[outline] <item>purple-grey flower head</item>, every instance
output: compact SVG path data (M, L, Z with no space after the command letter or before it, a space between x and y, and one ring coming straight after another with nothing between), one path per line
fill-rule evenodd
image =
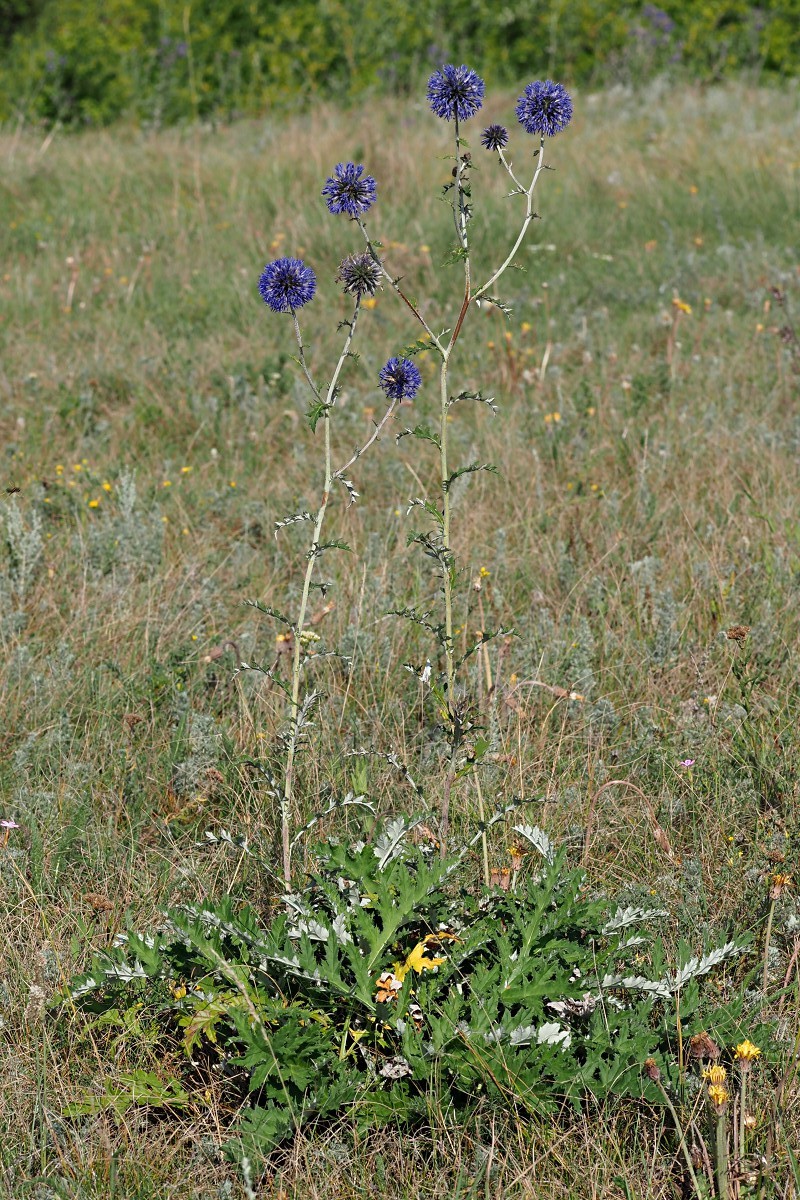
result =
M353 219L366 212L377 199L376 180L371 176L362 177L364 169L363 165L350 162L337 164L333 175L328 178L322 192L330 212L335 215L345 213Z
M483 130L480 139L481 144L487 149L491 151L498 151L504 149L508 142L508 132L506 128L499 124L492 124Z
M470 68L464 65L457 67L448 63L430 76L427 87L427 97L432 111L440 118L449 121L455 118L463 122L476 114L482 106L485 89L484 81Z
M276 313L291 312L303 306L313 299L316 287L316 278L314 272L299 259L282 257L266 265L260 277L258 287L263 301Z
M380 282L381 276L380 264L367 252L349 256L341 262L337 278L341 281L345 292L361 297L366 295L373 296Z
M527 85L517 103L516 114L520 123L527 132L552 137L567 127L573 115L573 104L568 92L560 83L548 80L533 82Z
M388 398L394 400L413 399L420 387L422 382L420 372L413 362L406 358L391 357L380 371L379 383Z

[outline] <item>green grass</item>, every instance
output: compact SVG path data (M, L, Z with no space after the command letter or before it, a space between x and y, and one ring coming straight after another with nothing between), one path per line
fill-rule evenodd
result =
M43 552L21 589L19 544L0 555L0 814L20 823L0 852L4 952L0 961L0 1184L11 1197L36 1175L51 1180L41 1196L217 1196L240 1186L214 1152L234 1114L221 1091L178 1117L64 1122L62 1107L134 1065L181 1071L134 1034L111 1047L79 1023L42 1015L36 987L49 995L128 922L146 929L165 905L231 890L265 906L278 892L277 814L246 760L272 753L286 710L276 689L233 671L240 658L272 664L276 630L243 600L295 611L306 547L292 528L273 539L274 520L318 502L322 466L302 415L309 402L293 362L290 324L261 306L255 286L262 264L281 253L302 255L316 268L321 293L304 317L305 342L321 376L334 366L346 306L333 281L339 260L357 246L349 224L328 216L318 193L334 162L362 159L378 180L381 198L369 225L435 329L454 321L460 269L441 267L451 230L437 193L449 176L447 135L419 105L401 113L377 104L368 115L321 110L300 119L147 136L125 128L67 139L0 136L0 437L4 517L16 510L29 531L40 521ZM458 495L452 532L464 574L462 634L502 623L516 633L491 645L492 699L477 657L470 678L494 741L483 788L490 808L526 796L525 814L583 855L592 885L634 900L654 896L672 910L668 942L764 931L770 871L799 871L798 722L800 527L797 514L798 392L798 120L795 88L773 93L736 87L673 94L654 85L647 97L610 93L577 96L575 126L550 146L533 233L501 292L514 311L472 313L458 354L455 385L493 392L500 415L459 405L451 427L454 461L494 461L500 476L474 476ZM353 654L353 667L320 666L326 697L298 778L303 818L358 783L384 812L415 811L419 802L380 753L397 752L437 806L443 742L404 661L423 661L431 646L385 612L396 605L436 603L436 586L425 559L407 543L406 501L436 486L436 461L416 441L389 437L353 471L362 501L352 509L337 497L327 529L354 549L322 560L333 608L318 624L328 643ZM398 1195L675 1196L675 1177L652 1117L587 1110L584 1122L519 1129L487 1112L464 1132L441 1111L415 1143L386 1130L354 1145L348 1127L298 1141L275 1166L273 1195ZM359 364L349 366L334 428L338 459L369 434L378 367L418 333L387 291L364 317ZM516 222L494 161L474 146L478 275L494 263ZM773 1007L787 1062L797 1014L796 901L790 893L776 910L771 983L793 989ZM225 827L275 850L276 877L200 844L205 830ZM436 418L435 363L419 360L428 385L396 428ZM799 1093L790 1079L780 1148L797 1139ZM472 789L461 791L454 817L463 828L475 818ZM494 827L490 861L506 863L509 831ZM509 119L511 96L489 106L486 119ZM724 634L737 623L753 627L741 649ZM759 1097L764 1105L779 1075L764 1072ZM482 566L491 573L479 595L469 584ZM329 829L357 828L356 817L338 817ZM347 750L375 750L362 767ZM582 694L573 702L537 684ZM655 816L672 853L654 835Z

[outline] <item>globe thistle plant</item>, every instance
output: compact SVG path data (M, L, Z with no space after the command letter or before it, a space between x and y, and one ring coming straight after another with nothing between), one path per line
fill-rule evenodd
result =
M377 189L375 179L371 176L363 176L364 166L349 162L337 164L332 175L326 181L322 194L326 199L327 206L331 214L338 215L343 213L352 218L356 218L364 214L377 200Z
M504 156L510 134L503 124L490 124L480 134L480 144L496 154L514 184L512 195L525 198L520 230L499 265L475 286L469 229L473 214L470 151L461 140L460 126L482 109L485 83L470 66L446 64L429 77L426 96L433 114L453 125L454 168L444 190L450 194L456 242L451 259L463 265L463 291L445 331L437 333L429 324L422 308L401 286L401 275L392 274L383 259L380 245L372 240L364 220L377 198L377 184L360 163L338 163L320 191L330 214L350 217L363 238L365 248L342 259L336 279L353 302L352 317L339 323L347 331L339 360L325 388L319 386L304 350L298 312L316 293L315 273L299 259L282 258L266 266L259 282L260 295L272 312L292 314L300 366L313 397L307 418L313 432L323 425L324 474L317 513L302 511L277 523L277 528L310 521L312 529L297 620L289 622L288 640L293 654L290 685L275 676L290 698L290 725L285 740L284 777L281 802L284 883L289 888L295 763L301 745L311 744L304 734L318 692L310 690L301 698L301 680L306 664L321 657L307 652L311 631L305 628L313 576L320 554L343 544L322 541L322 530L334 484L341 483L353 503L359 496L346 474L358 458L373 445L401 402L415 399L423 387L422 372L411 358L422 351L438 356L438 428L422 423L399 436L408 434L437 447L439 489L434 497L410 501L432 525L412 534L410 540L422 546L439 575L444 612L436 624L408 612L437 638L442 671L434 676L430 663L417 671L421 684L430 690L446 723L449 753L442 789L439 841L443 857L446 852L451 795L459 780L474 777L483 821L483 800L478 774L480 758L466 756L467 734L473 725L461 675L475 647L456 654L457 589L460 576L451 538L452 484L469 472L494 469L487 463L452 467L448 434L454 405L465 398L485 402L495 411L493 399L478 392L453 392L451 377L455 349L470 309L485 300L500 304L491 293L496 282L513 263L534 217L533 194L544 166L544 139L564 129L572 116L572 101L563 86L550 80L528 84L517 106L517 118L528 133L538 133L541 139L531 177L521 178ZM376 381L385 398L385 410L366 442L338 469L334 468L331 422L345 363L358 357L351 350L363 300L373 296L381 281L396 292L426 335L405 351L387 358ZM484 833L484 877L490 879ZM489 634L480 635L483 656Z
M570 96L562 84L549 80L532 82L526 86L516 105L516 114L519 122L527 133L553 137L567 127L573 117L573 104Z
M427 87L427 96L431 109L435 115L445 120L465 121L475 115L482 106L485 90L485 84L475 71L464 65L457 67L448 63L430 76Z
M314 271L298 258L282 257L266 265L260 277L258 285L259 292L265 304L276 313L291 312L304 306L313 299L316 288L316 279Z

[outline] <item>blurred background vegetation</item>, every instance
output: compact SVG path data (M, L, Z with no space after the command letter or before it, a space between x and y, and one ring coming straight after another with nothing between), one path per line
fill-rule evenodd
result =
M664 70L705 83L745 70L757 80L797 74L800 57L800 0L662 0L662 5L589 0L421 0L229 0L0 0L0 122L59 124L72 126L105 125L123 116L155 128L198 117L225 119L321 97L348 101L370 94L412 90L423 73L448 60L476 62L490 84L510 84L532 76L554 75L571 84L639 83Z

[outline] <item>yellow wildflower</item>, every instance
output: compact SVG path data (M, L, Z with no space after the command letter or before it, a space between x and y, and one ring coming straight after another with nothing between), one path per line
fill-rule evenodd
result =
M738 1062L740 1071L744 1073L750 1070L751 1065L754 1060L761 1055L761 1049L747 1039L735 1047L734 1056Z
M719 1086L724 1084L727 1077L727 1073L724 1067L717 1065L713 1065L703 1070L702 1074L704 1079L712 1086Z
M692 315L692 309L690 305L675 297L672 302L673 307L678 311L688 315Z
M432 970L446 962L446 957L428 957L426 953L428 948L427 944L427 939L418 943L406 958L406 967L414 970L420 973L427 970Z
M791 874L777 873L771 877L771 885L769 893L770 900L777 900L781 895L783 891L791 887L793 882Z
M722 1085L716 1084L709 1087L708 1092L709 1097L719 1116L724 1111L730 1097L728 1090Z

